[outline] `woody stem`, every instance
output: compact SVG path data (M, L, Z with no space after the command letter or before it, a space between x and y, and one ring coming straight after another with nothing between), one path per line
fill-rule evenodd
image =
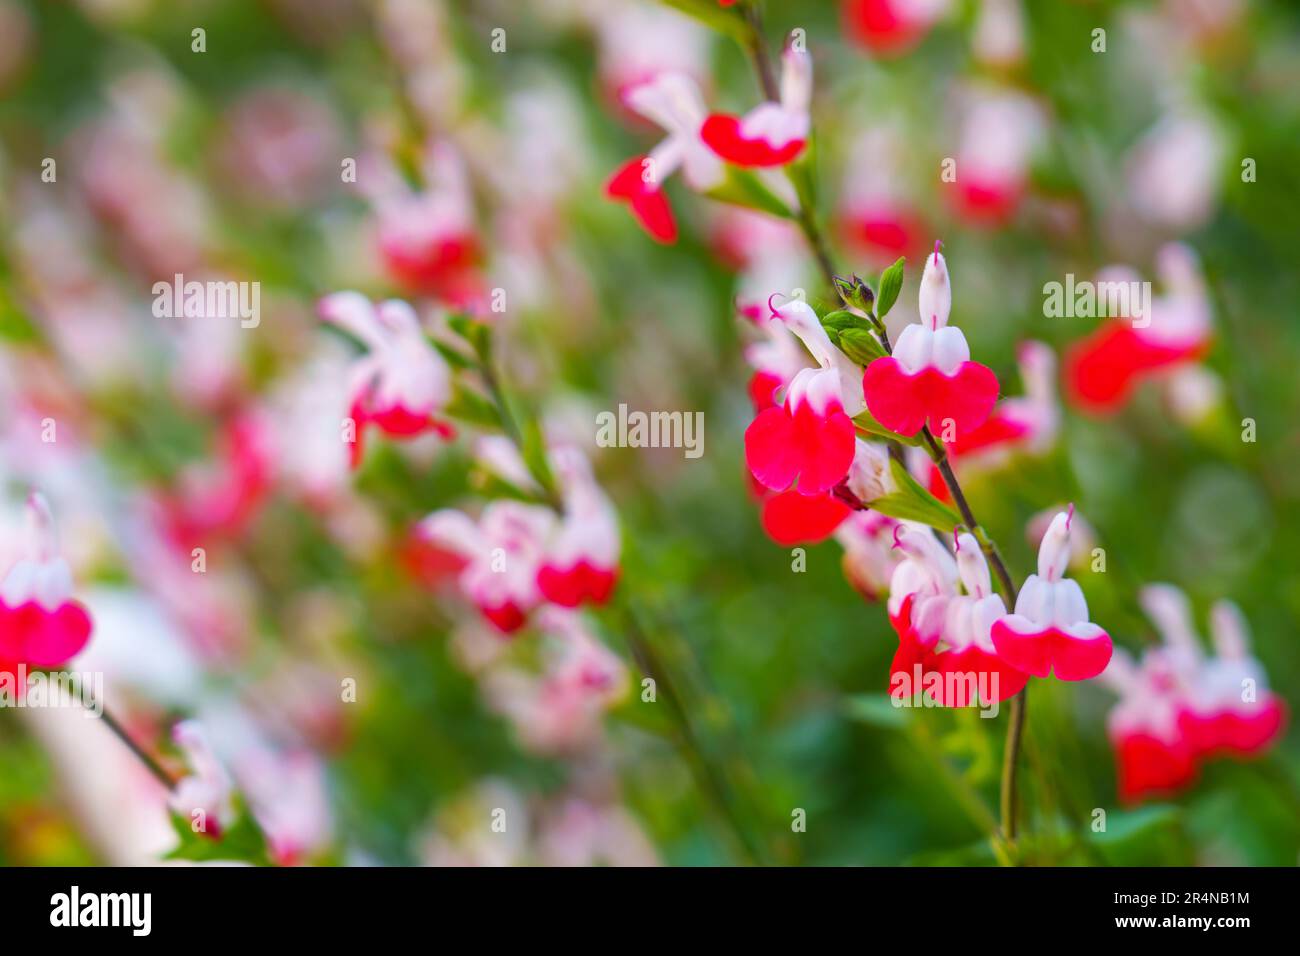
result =
M926 427L922 432L923 440L965 522L981 541L981 545L1004 591L1009 607L1015 607L1016 588L994 540L983 532L953 471L944 448ZM1017 792L1018 765L1026 713L1027 686L1013 698L1005 745L1001 787L1001 827L1003 838L1012 846L1016 838ZM756 2L748 2L744 9L748 33L748 45L765 98L777 100L777 85L763 37L761 18ZM836 272L823 235L817 225L814 210L801 205L799 216L800 227L821 268L834 289ZM893 351L882 324L880 338L887 354Z
M162 766L155 757L136 742L102 702L98 702L100 718L109 729L169 792L175 790L178 782L174 776ZM69 674L70 690L83 700L88 700L83 693L79 679L75 674Z

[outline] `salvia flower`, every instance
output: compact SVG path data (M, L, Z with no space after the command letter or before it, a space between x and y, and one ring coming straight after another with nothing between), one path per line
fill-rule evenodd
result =
M724 177L723 163L699 135L707 114L696 81L681 73L663 73L628 90L625 100L629 108L663 128L668 135L647 155L634 157L617 171L605 187L609 198L627 202L637 220L651 237L663 243L675 242L677 229L672 210L661 188L670 175L680 168L688 185L697 192L706 192L720 184Z
M538 582L538 573L544 559L546 542L554 531L556 518L549 508L508 500L488 503L477 522L462 512L445 508L425 517L418 531L431 542L458 555L467 562L457 578L462 592L497 629L505 634L512 634L524 626L531 611L544 601Z
M933 659L934 669L944 676L939 702L946 706L969 706L974 703L973 692L977 692L984 704L1005 700L1019 692L1027 683L1029 675L1003 660L992 641L993 625L1007 614L1002 597L993 592L988 565L976 539L967 532L957 536L955 543L958 574L965 593L951 598L947 603L940 651Z
M993 625L992 638L999 655L1015 668L1038 677L1046 677L1053 673L1060 680L1085 680L1096 676L1104 670L1111 657L1113 641L1104 630L1089 620L1086 600L1077 582L1064 576L1070 557L1070 528L1073 512L1073 507L1056 515L1040 543L1037 574L1031 574L1020 590L1013 613Z
M475 230L471 195L463 160L448 142L432 142L425 151L420 165L425 187L419 191L411 190L398 171L386 163L369 162L358 178L359 185L367 191L376 210L378 250L389 273L404 291L413 295L433 295L453 305L464 308L481 298L481 282L477 270L481 254Z
M1139 668L1123 649L1117 649L1101 679L1121 697L1107 718L1107 733L1115 752L1118 794L1123 802L1133 803L1149 795L1164 795L1178 791L1193 782L1197 770L1193 752L1179 725L1179 706L1174 683L1168 674L1160 674L1149 659Z
M947 325L951 304L951 288L946 263L936 241L934 252L927 258L919 292L920 322L907 325L895 344L892 355L878 358L868 365L863 377L863 390L871 415L889 430L912 437L928 423L932 429L947 440L969 434L986 420L997 399L998 382L990 368L970 360L970 349L960 328Z
M91 634L92 622L85 608L72 598L73 580L67 561L59 555L52 515L43 496L34 492L27 501L29 538L26 555L15 563L0 582L0 672L15 672L18 667L50 668L62 666L84 648Z
M818 365L798 372L786 389L783 405L762 410L745 433L746 460L754 477L762 486L775 491L785 491L797 482L796 490L803 495L819 495L844 480L854 459L856 433L851 417L864 410L858 367L833 345L813 309L805 302L795 300L773 311L802 341Z
M608 600L613 591L619 572L620 537L616 512L595 480L586 456L575 446L554 447L551 458L562 489L564 512L556 530L547 543L545 556L538 571L537 584L546 599L560 606L571 608L585 602L601 604Z
M355 429L351 449L354 468L363 456L363 433L370 424L392 438L410 438L432 431L448 438L455 434L451 425L435 416L448 402L451 394L450 370L445 360L426 339L418 317L409 303L392 299L374 305L358 292L347 291L328 295L318 304L321 317L359 339L369 349L366 355L355 361L351 370L351 415Z
M793 161L804 151L811 128L810 109L812 90L812 68L811 55L791 43L783 53L779 102L764 102L742 117L718 113L708 116L700 130L700 136L721 158L734 165L755 168L781 166Z
M195 830L214 840L220 839L223 833L235 820L234 786L230 775L212 747L205 729L198 721L188 720L178 723L173 729L173 739L183 753L192 772L180 780L169 798L169 807L187 820Z
M1149 316L1112 316L1086 338L1073 344L1065 356L1065 380L1070 395L1081 408L1095 414L1111 414L1123 406L1139 384L1152 377L1191 366L1208 351L1211 335L1211 314L1209 301L1195 254L1183 244L1169 244L1160 250L1157 265L1164 287L1164 294L1151 300ZM1114 267L1105 271L1099 282L1128 283L1130 288L1141 286L1136 272Z
M948 0L845 0L842 7L845 30L856 42L877 55L901 55L919 43L937 20L945 13L949 5Z

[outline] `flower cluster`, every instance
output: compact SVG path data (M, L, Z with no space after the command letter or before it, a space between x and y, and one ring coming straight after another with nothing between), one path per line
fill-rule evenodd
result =
M1218 757L1249 758L1259 755L1280 737L1286 721L1287 705L1269 689L1262 664L1251 655L1244 616L1234 603L1220 600L1212 606L1209 618L1214 654L1206 657L1193 627L1190 603L1184 594L1172 585L1156 584L1142 589L1141 603L1161 634L1163 643L1146 651L1139 662L1118 650L1102 678L1120 696L1107 721L1107 730L1115 750L1119 795L1127 802L1174 793L1192 784L1202 763Z

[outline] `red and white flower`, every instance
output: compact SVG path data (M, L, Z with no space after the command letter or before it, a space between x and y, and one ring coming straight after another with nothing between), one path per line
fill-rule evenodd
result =
M940 17L946 12L949 6L948 0L845 0L842 10L845 31L858 43L877 55L901 55L916 46Z
M970 360L970 349L960 328L947 325L951 304L951 290L946 263L936 242L933 255L927 258L919 293L921 322L908 325L895 344L892 355L878 358L868 365L862 380L866 403L873 417L888 429L904 436L916 435L928 422L932 430L948 439L961 439L986 421L997 399L998 382L990 368Z
M932 667L945 677L937 701L944 706L965 707L975 703L970 697L971 683L976 687L983 705L1005 700L1018 693L1027 683L1029 675L1006 662L997 651L992 638L992 627L1007 614L1002 597L993 592L987 563L976 539L968 533L962 533L955 540L957 569L965 593L952 597L947 603L940 650L933 658ZM974 678L973 682L965 680L949 680L949 675L960 678Z
M895 529L900 525L898 521L871 509L851 513L838 526L833 534L844 550L841 563L846 578L858 593L868 601L875 601L887 592L892 575L900 560L900 556L893 546Z
M354 468L363 456L363 437L366 426L373 425L392 438L410 438L432 431L446 438L454 437L452 425L435 417L451 396L450 370L445 360L427 340L413 307L401 300L388 300L374 305L360 293L348 291L328 295L318 304L321 317L361 340L369 352L354 362L351 372L351 415L355 429L350 457Z
M1208 351L1211 335L1211 309L1195 254L1183 244L1169 244L1160 250L1157 266L1164 285L1164 295L1154 298L1144 324L1139 317L1112 317L1088 337L1074 344L1065 355L1065 379L1070 395L1078 406L1096 414L1109 414L1121 408L1138 385L1146 379L1190 366ZM1138 282L1138 276L1132 270L1113 268L1106 270L1098 281Z
M1195 756L1179 724L1180 707L1173 681L1148 659L1138 668L1123 649L1117 649L1101 678L1121 698L1107 718L1107 732L1115 752L1118 794L1123 802L1133 803L1149 795L1166 795L1182 789L1193 781L1197 772Z
M818 495L832 488L846 477L855 455L855 428L851 419L864 408L858 367L833 345L813 309L803 301L791 301L772 311L804 344L818 365L798 372L786 389L783 405L762 410L748 428L745 435L746 460L755 480L772 491L785 491L793 486L801 495Z
M919 667L922 673L932 672L936 648L942 635L949 602L957 595L957 569L952 555L936 541L926 526L904 521L894 529L894 547L902 556L891 577L887 607L890 622L899 638L899 645L890 667L891 696L908 698L922 689L915 686L914 675Z
M813 85L811 55L791 43L783 52L779 102L766 101L741 117L719 113L710 114L701 126L700 135L716 154L733 165L751 168L764 168L784 165L798 158L806 146L811 128L810 108Z
M91 635L92 622L85 608L72 598L73 582L69 566L58 550L52 516L43 495L34 492L27 501L29 536L27 553L10 568L0 583L0 673L15 673L20 666L32 668L55 668L66 663L84 648Z
M488 503L477 522L462 512L450 508L434 512L420 523L419 532L431 542L458 555L466 562L457 579L463 594L476 605L483 616L505 634L512 634L524 626L531 611L545 600L538 584L538 574L545 556L545 547L555 528L555 518L550 509L509 500Z
M366 167L358 172L358 186L365 190L376 212L378 250L391 277L407 294L435 296L456 307L467 307L482 299L483 284L477 268L482 255L475 230L472 199L464 164L454 147L444 142L431 142L426 149L420 165L425 187L418 192L412 190L397 170L387 163L367 158Z
M843 239L873 265L885 267L900 257L914 258L924 254L927 230L916 208L913 198L901 184L907 182L908 156L904 127L886 120L873 125L859 136L851 146L840 192L840 207L836 215L837 229Z
M1287 719L1287 709L1284 701L1270 690L1262 664L1251 655L1245 620L1239 608L1230 601L1220 600L1210 610L1210 628L1216 654L1202 663L1187 709L1182 716L1192 747L1198 754L1249 757L1259 754L1279 737Z
M1089 620L1086 600L1077 582L1064 577L1070 557L1070 527L1073 510L1056 515L1040 545L1037 574L1031 574L1020 590L1013 613L994 624L992 632L993 643L1000 657L1017 669L1038 677L1046 677L1053 673L1060 680L1085 680L1096 676L1104 670L1112 654L1112 641L1104 630Z
M700 131L707 114L700 91L694 80L681 73L663 73L628 90L624 98L629 108L662 128L668 135L647 155L634 157L622 166L607 183L606 194L612 199L627 202L637 220L651 237L663 243L675 242L677 229L672 210L663 192L663 184L671 174L680 168L688 185L697 192L707 192L723 182L725 171L722 161L700 137Z
M234 821L236 814L234 803L234 786L230 775L212 747L205 729L197 720L187 720L174 725L172 738L183 752L191 772L179 781L168 799L168 806L176 813L184 818L194 830L214 840L220 840L223 833Z
M1043 137L1044 120L1040 105L1022 93L1001 89L977 89L965 108L960 141L955 158L955 192L951 194L958 212L966 222L976 226L996 226L1005 223L1016 211L1026 191L1033 155Z
M538 571L537 584L546 599L562 607L573 608L584 602L603 605L611 596L619 574L620 536L616 511L595 480L586 456L575 446L562 445L553 448L551 458L562 491L564 512L555 532L547 543L544 558Z

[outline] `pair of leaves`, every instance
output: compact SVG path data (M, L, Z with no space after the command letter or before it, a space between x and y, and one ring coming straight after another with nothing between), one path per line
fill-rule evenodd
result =
M822 325L834 345L839 348L854 362L864 366L886 354L882 345L870 328L866 320L854 313L847 310L836 310L820 317Z

